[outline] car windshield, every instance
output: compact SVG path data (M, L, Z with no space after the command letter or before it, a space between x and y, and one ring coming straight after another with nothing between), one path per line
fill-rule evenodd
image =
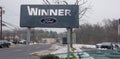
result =
M1 39L0 42L1 43L2 43Z
M8 43L10 41L4 40L0 40L0 42L3 42Z
M120 0L0 0L0 59L56 59L54 58L63 59L120 59ZM46 57L47 58L42 58L42 57ZM52 53L52 58L51 56ZM59 56L60 58L57 57Z
M90 51L78 52L74 53L74 57L75 55L77 59L120 59L120 52L119 51L115 51L114 49L114 51L110 50L92 50ZM59 56L61 58L66 58L68 54L66 53L62 53L64 54L57 54L57 56Z

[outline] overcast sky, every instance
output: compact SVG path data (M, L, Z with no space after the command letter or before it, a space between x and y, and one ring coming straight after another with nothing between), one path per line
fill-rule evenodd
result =
M102 22L103 19L119 19L120 17L120 0L88 0L88 5L91 5L91 10L88 11L90 12L88 12L86 17L84 17L85 21L81 21L80 23L84 22L82 23L86 22L94 24L101 22ZM9 0L11 1L5 0L0 0L0 4L3 8L5 10L5 14L3 16L3 20L12 24L19 26L20 19L20 15L19 17L20 13L20 5L23 4L43 4L43 1L41 0ZM66 0L70 2L72 1L73 4L75 0ZM65 31L63 28L62 31L59 32L61 32ZM62 1L64 0L60 0L58 1ZM60 29L56 29L57 31ZM50 1L52 0L48 0Z

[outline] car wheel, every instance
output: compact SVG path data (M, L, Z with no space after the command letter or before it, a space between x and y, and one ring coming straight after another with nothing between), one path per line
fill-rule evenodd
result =
M7 48L9 48L9 45L7 45Z
M3 48L5 46L1 45L0 48Z
M1 46L0 46L1 49L3 47Z

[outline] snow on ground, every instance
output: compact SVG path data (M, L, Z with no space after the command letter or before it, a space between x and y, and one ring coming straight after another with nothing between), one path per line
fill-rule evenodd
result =
M73 48L75 48L75 51L73 52L78 52L82 51L81 48L95 48L95 45L91 45L79 44L73 44ZM67 45L63 46L61 46L57 47L59 46L54 46L54 49L57 49L54 51L50 53L52 54L56 54L63 53L67 53ZM71 49L70 50L71 52Z
M62 45L54 44L51 46L52 47L47 50L44 50L32 53L30 53L30 55L41 56L42 55L53 54L66 53L67 53L67 49L68 51L67 46L68 45ZM73 46L75 49L74 53L75 52L81 52L83 50L80 48L95 48L95 45L91 45L79 44L73 44ZM71 49L70 48L70 50L71 50Z

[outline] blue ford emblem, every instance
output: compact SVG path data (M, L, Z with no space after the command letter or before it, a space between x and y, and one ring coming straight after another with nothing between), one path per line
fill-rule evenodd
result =
M41 21L41 23L46 24L51 24L56 22L56 19L54 18L43 18Z

